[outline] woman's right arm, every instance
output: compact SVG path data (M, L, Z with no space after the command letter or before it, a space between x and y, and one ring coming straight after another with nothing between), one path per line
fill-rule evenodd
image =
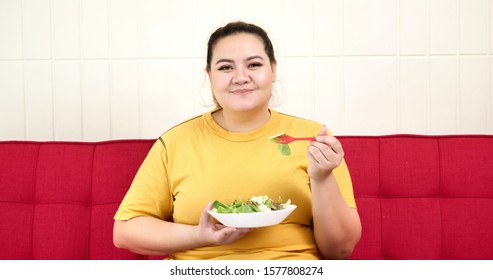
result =
M199 225L187 225L164 221L160 219L148 216L141 216L125 221L119 220L115 220L113 232L113 241L116 247L127 249L135 253L145 255L165 255L180 251L211 245L221 245L233 243L250 231L250 229L243 229L227 227L214 223L207 211L212 204L210 203L202 212Z

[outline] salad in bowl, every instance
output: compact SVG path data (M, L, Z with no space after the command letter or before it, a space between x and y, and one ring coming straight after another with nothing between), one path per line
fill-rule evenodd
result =
M246 228L270 226L281 223L283 221L295 210L297 206L293 204L288 200L285 204L280 197L277 202L265 195L254 196L244 202L240 199L227 204L221 202L216 200L209 211L209 214L224 225L232 227L239 227Z

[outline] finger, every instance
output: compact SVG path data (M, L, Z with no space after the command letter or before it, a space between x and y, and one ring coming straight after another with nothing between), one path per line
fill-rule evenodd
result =
M235 232L227 233L224 237L228 240L224 241L227 243L231 243L236 241L242 238L252 230L253 229L247 228L236 228Z
M216 229L219 230L226 228L228 226L226 226L222 224L216 224Z
M324 169L329 169L333 167L333 165L339 165L342 158L342 156L338 154L331 149L325 145L313 145L308 148L309 162L311 159L311 164L319 168Z
M319 159L325 159L327 160L336 155L336 152L328 145L324 143L316 142L314 142L309 145L309 151L316 157L322 157Z
M202 215L210 216L211 215L207 212L212 208L212 203L210 200L205 208L203 208Z
M307 154L310 165L316 166L320 168L321 167L322 167L324 163L328 161L327 157L320 151L320 149L314 146L309 146L308 148L308 152Z
M328 131L326 127L324 125L320 130L318 134L318 136L326 136L328 135Z
M224 233L221 233L225 236L237 235L244 235L254 229L252 228L244 228L230 227L224 226L220 231Z
M343 152L342 145L338 139L334 137L330 136L318 136L316 141L312 142L313 145L317 145L323 152L324 150L324 149L322 145L326 145L327 146L333 151L338 154L344 153Z
M254 230L255 229L257 228L238 228L238 230L237 230L240 234L244 235Z
M237 228L227 227L225 227L215 233L216 236L219 243L226 244L231 242L237 239L236 234Z
M211 217L209 213L207 212L211 209L212 203L213 202L209 202L206 207L203 208L200 219L199 224L202 223L206 223L210 221L211 221Z
M343 148L341 142L335 137L331 137L331 141L330 139L329 144L332 150L333 150L338 154L343 154Z
M220 234L226 238L227 238L234 234L237 230L237 228L227 227L224 228L220 230Z

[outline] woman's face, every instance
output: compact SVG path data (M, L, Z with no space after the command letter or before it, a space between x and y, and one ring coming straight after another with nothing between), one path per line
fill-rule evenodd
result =
M264 46L260 38L255 35L246 33L239 33L220 39L216 44L213 50L210 68L207 72L211 83L213 93L215 98L221 107L225 110L244 112L267 108L272 94L272 86L276 78L276 62L271 64L265 51Z

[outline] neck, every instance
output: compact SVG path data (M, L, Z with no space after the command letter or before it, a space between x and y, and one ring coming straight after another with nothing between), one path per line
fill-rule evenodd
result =
M270 111L266 108L255 112L242 112L230 111L221 109L213 113L212 115L214 119L220 126L229 131L234 132L248 132L252 131L261 127L269 121L270 117Z

